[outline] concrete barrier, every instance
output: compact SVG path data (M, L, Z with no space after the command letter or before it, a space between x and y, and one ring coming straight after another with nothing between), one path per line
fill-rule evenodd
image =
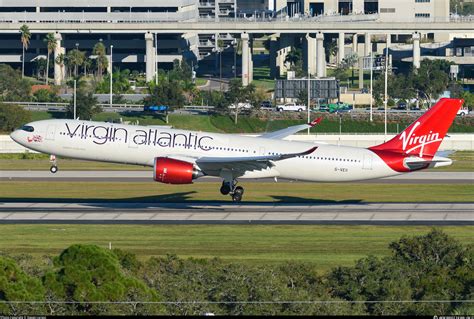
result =
M342 145L358 147L367 147L383 143L385 140L384 135L370 134L365 135L363 134L344 134L340 135L336 134L313 134L309 135L299 134L285 138L288 140L309 142L311 143L320 142L337 145ZM440 147L440 150L465 150L474 151L474 134L451 134L444 139ZM0 153L21 153L26 152L27 149L16 143L7 135L0 135ZM387 140L393 137L395 135L387 135ZM28 150L30 153L35 151Z

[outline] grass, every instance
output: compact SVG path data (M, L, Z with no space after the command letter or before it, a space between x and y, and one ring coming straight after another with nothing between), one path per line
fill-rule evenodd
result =
M0 202L20 201L65 202L181 202L230 202L229 196L222 196L219 192L220 183L216 182L197 183L190 185L166 185L152 182L152 173L150 170L150 182L136 182L131 184L126 182L101 182L39 181L0 181ZM268 182L248 183L241 181L241 185L245 187L244 202L271 202L344 203L379 202L473 202L474 184L366 184L348 183L344 184L324 183L298 183L286 182L272 183Z
M113 248L119 248L135 253L141 261L153 256L164 256L168 254L176 254L181 257L206 258L218 257L226 261L248 264L277 264L292 260L311 263L322 273L336 266L350 266L357 260L370 254L382 257L391 254L387 245L403 236L411 236L424 234L430 231L430 227L420 226L312 226L307 225L291 226L276 226L254 225L245 226L197 225L0 225L0 253L18 254L27 253L39 259L46 255L57 255L71 244L95 244L105 248L111 243ZM439 228L465 244L474 244L473 226L448 226Z
M22 153L20 154L0 154L0 170L48 170L50 166L49 156L45 154ZM92 161L86 161L67 159L61 159L59 161L60 170L148 170L151 168L132 165L127 165L108 163L104 163ZM458 151L448 157L454 160L453 165L446 167L433 169L433 171L474 171L474 151Z
M208 81L208 79L206 78L196 78L195 81L196 86L201 86L205 85Z

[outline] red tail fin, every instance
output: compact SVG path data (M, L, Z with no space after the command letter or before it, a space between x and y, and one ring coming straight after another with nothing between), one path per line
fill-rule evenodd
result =
M432 158L435 154L464 101L459 99L451 99L443 98L434 106L413 123L405 130L389 141L380 145L369 148L374 151L387 151L405 155L406 156L418 156L424 158Z

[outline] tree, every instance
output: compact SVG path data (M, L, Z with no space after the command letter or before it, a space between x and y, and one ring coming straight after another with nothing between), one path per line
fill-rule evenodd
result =
M103 43L99 42L100 43L96 43L93 49L93 54L96 55L97 76L101 81L102 77L102 76L105 69L106 69L109 62L106 55L106 49Z
M78 67L82 65L83 65L85 58L85 53L77 49L73 49L67 53L68 61L70 65L74 67L74 76L77 77L78 75Z
M24 77L25 63L25 50L27 50L30 43L31 35L31 33L28 26L24 24L20 27L21 39L23 51L22 54L22 77Z
M338 267L328 274L328 287L330 287L332 296L352 301L403 300L425 301L448 300L464 300L472 298L473 262L474 252L472 247L465 247L439 230L435 229L423 236L405 237L389 245L392 252L390 256L382 259L371 256L359 260L354 267ZM456 304L430 302L432 303L365 303L366 310L373 315L426 315L434 313L451 313L460 305Z
M420 68L417 70L413 70L409 75L410 82L412 83L414 89L422 92L428 96L429 100L437 98L443 91L447 89L449 82L449 70L451 63L445 60L431 60L425 59L421 61Z
M39 314L43 312L41 308L32 304L10 303L12 304L3 303L1 302L16 301L36 301L40 302L44 300L45 296L45 292L40 280L29 276L23 272L13 259L1 256L0 257L0 314L5 315L16 316L28 313L35 313Z
M295 71L297 77L301 77L306 72L303 72L302 52L301 48L293 47L291 47L291 49L287 54L286 58L285 59L285 63L289 63L290 65L290 70Z
M8 133L14 130L31 121L31 113L28 111L17 105L5 104L0 103L0 131Z
M135 315L158 314L162 311L160 306L142 304L141 301L158 301L158 296L156 292L149 288L140 280L130 275L124 273L116 254L113 252L94 245L73 245L62 252L54 261L55 269L47 272L44 277L43 281L49 295L56 300L62 300L68 302L79 302L68 306L70 313L86 315L115 315L122 314ZM93 303L94 302L123 302L129 302L125 304Z
M60 78L62 79L64 78L63 69L65 65L66 61L66 55L62 53L61 53L59 54L58 54L55 60L55 62L59 67L61 74L60 73Z
M0 64L0 101L29 101L30 98L31 86L30 82L26 79L22 78L19 71L14 70L10 65Z
M352 53L351 55L347 56L342 60L342 64L344 68L351 68L352 77L352 85L354 85L354 76L355 78L354 71L354 67L357 63L358 61L358 57L357 53Z
M49 76L49 70L50 54L56 49L57 45L57 41L56 41L54 33L48 33L45 38L44 41L47 45L47 63L46 72L45 83L48 84Z
M227 92L227 100L235 106L234 113L234 124L237 124L239 111L239 103L247 102L246 101L246 94L245 89L242 84L242 81L238 79L232 79L229 83L229 88ZM253 84L249 84L249 86L253 86L254 88Z
M345 82L347 81L349 77L347 73L348 68L344 65L343 64L339 64L334 70L333 73L334 77L341 82Z
M149 95L143 101L145 106L158 105L162 105L169 106L165 113L166 117L166 124L169 120L169 111L175 108L181 108L184 104L185 100L183 92L181 85L178 81L169 79L162 79L157 87L154 83L150 82L148 87Z
M47 66L47 62L46 59L42 58L37 58L36 61L37 76L38 80L43 76L44 76Z
M79 81L77 89L76 104L76 117L86 120L90 120L94 115L99 113L102 111L101 107L97 105L98 101L96 97L94 97L92 92L86 90L85 85L82 81ZM74 114L74 97L66 108L66 113L69 118L73 118Z

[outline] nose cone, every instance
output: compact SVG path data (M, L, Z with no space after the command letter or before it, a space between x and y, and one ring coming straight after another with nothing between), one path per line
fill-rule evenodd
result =
M19 130L16 130L14 131L10 134L10 138L15 141L15 142L20 143L19 140L20 142L20 134Z

